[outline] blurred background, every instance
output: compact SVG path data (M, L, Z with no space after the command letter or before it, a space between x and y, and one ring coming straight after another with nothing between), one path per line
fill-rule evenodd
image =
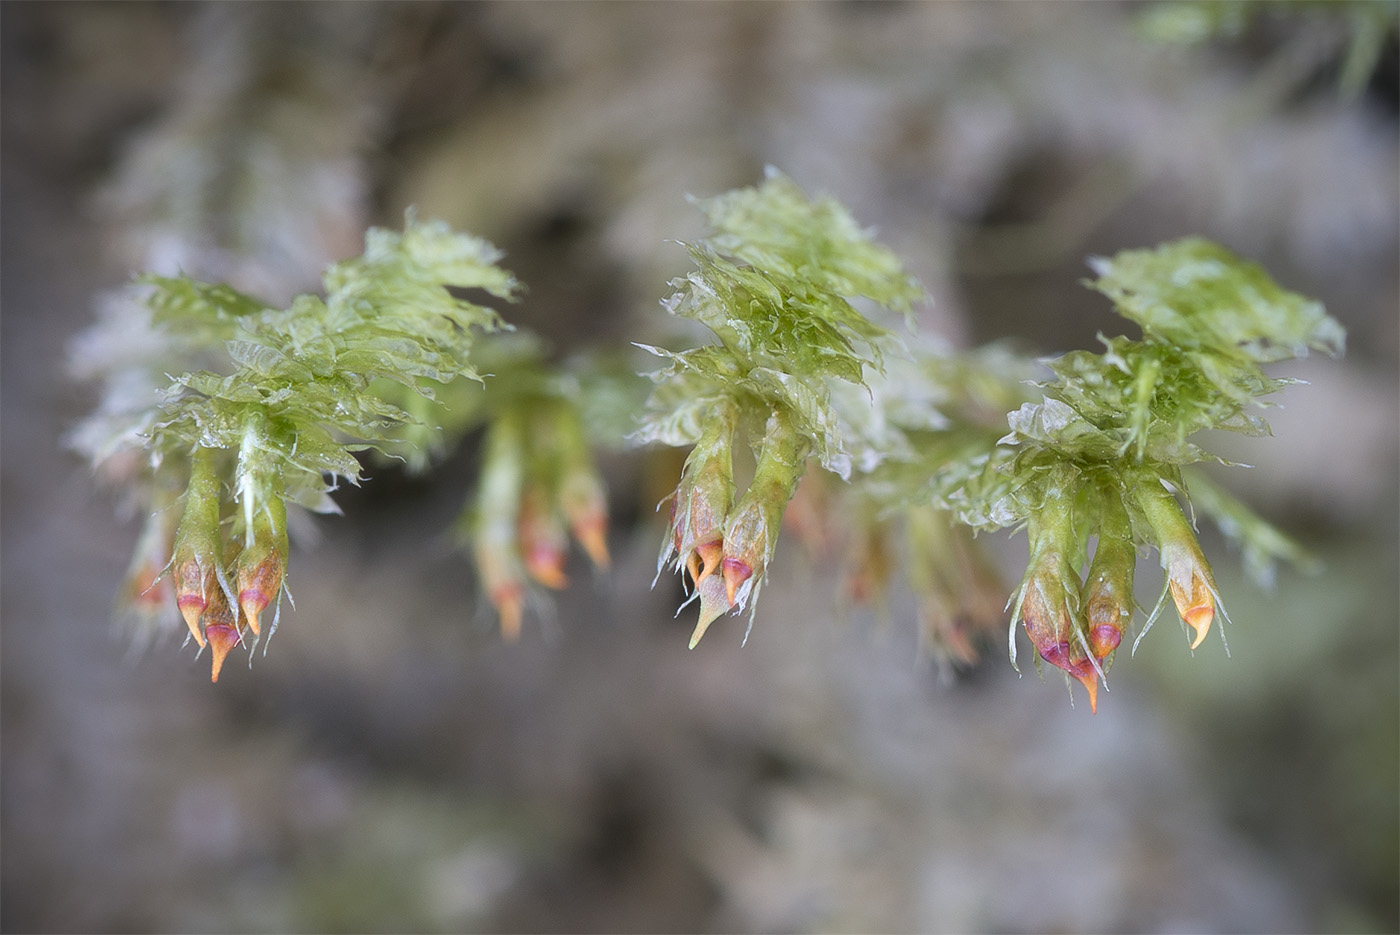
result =
M722 932L1392 932L1400 930L1400 620L1397 58L1394 3L1267 5L889 3L2 4L3 398L1 925L6 932ZM702 221L685 199L756 182L771 163L813 193L833 194L903 258L933 296L920 325L963 347L1003 338L1030 355L1094 347L1096 331L1121 332L1104 299L1080 287L1085 257L1199 233L1263 263L1284 286L1322 299L1351 335L1345 360L1308 359L1279 371L1309 381L1280 395L1272 439L1220 438L1221 451L1256 466L1215 475L1322 559L1319 575L1282 570L1271 593L1253 588L1223 542L1205 536L1234 625L1195 653L1165 624L1115 667L1097 717L1027 666L1019 678L999 653L951 680L921 657L910 602L894 593L886 614L838 607L829 581L793 547L780 554L746 647L740 621L726 620L693 652L675 581L650 587L662 529L642 495L640 458L612 458L614 571L595 577L578 561L570 588L507 645L444 531L474 482L475 438L424 479L381 468L297 545L288 580L298 604L256 666L229 665L217 687L177 638L134 653L109 616L139 525L62 442L96 392L70 375L65 353L107 293L140 268L222 279L275 300L316 287L324 264L357 253L365 224L398 224L407 205L494 241L530 291L505 313L567 350L653 339L666 327L659 305ZM993 542L1013 582L1025 552L1020 537Z

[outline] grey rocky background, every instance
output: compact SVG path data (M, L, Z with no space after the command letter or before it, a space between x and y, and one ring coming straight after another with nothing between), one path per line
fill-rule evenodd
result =
M1343 101L1329 70L1340 44L1325 22L1266 22L1248 39L1190 51L1153 46L1134 31L1139 7L1104 4L10 4L0 5L3 76L3 344L0 832L4 931L751 931L1254 932L1397 931L1398 633L1397 466L1397 133L1393 42L1368 93ZM515 646L499 642L466 566L443 537L474 473L471 442L427 481L383 471L298 549L289 578L298 606L251 669L231 664L219 685L173 640L134 656L107 619L136 531L61 440L94 395L66 374L64 354L102 292L139 266L174 262L275 295L313 286L322 263L353 253L364 223L396 223L407 204L498 242L531 292L510 314L568 348L656 338L667 277L680 273L699 220L684 199L754 182L768 163L845 203L906 259L936 299L921 323L962 345L1005 337L1032 354L1086 347L1115 321L1079 286L1085 256L1199 232L1264 262L1286 286L1320 297L1350 331L1349 356L1289 368L1312 383L1286 392L1272 439L1221 440L1255 469L1220 476L1324 560L1322 575L1282 574L1272 594L1252 589L1223 545L1209 540L1232 617L1230 660L1214 638L1192 657L1169 625L1116 665L1098 716L1071 705L1057 678L1017 677L1000 655L951 682L918 658L912 612L896 592L887 618L833 606L830 576L786 550L746 647L739 620L721 624L692 652L671 581L650 589L657 537L636 458L613 461L616 569L604 579L576 566L573 585ZM1019 538L996 543L1010 575L1025 546Z

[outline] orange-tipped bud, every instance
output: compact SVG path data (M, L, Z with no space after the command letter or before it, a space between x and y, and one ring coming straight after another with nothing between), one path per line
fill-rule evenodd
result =
M215 451L201 447L196 450L191 461L191 474L180 522L176 533L172 566L176 603L193 637L202 648L206 642L199 623L220 593L217 574L222 546L220 539L219 504L220 483L218 479Z
M672 514L672 526L669 549L663 553L662 564L673 555L676 567L685 569L693 583L697 584L716 570L723 554L722 513L716 511L718 503L727 508L728 490L712 495L686 485L684 478L676 493Z
M543 586L556 590L561 590L568 586L568 576L563 572L564 552L537 544L527 551L524 557L525 568L530 577Z
M1198 648L1209 631L1217 610L1218 594L1212 572L1190 526L1173 496L1159 485L1145 484L1136 491L1137 500L1153 531L1167 580L1167 589L1184 623L1194 631L1191 650Z
M575 468L575 473L565 477L557 500L573 536L596 567L606 568L611 564L607 543L608 519L606 497L601 483L590 466Z
M1031 559L1018 594L1012 623L1018 615L1040 659L1058 668L1084 685L1089 692L1091 708L1096 714L1098 683L1102 671L1089 646L1088 629L1082 606L1084 583L1075 569L1081 549L1080 531L1076 528L1076 509L1081 478L1073 467L1061 466L1045 475L1040 508L1030 516L1027 525ZM1015 643L1010 646L1015 663Z
M213 564L205 565L193 557L181 559L177 556L174 572L176 604L194 639L200 647L204 646L205 640L200 628L200 621L213 595L219 588Z
M761 579L778 533L782 512L787 499L765 498L755 482L742 497L727 521L724 537L724 556L720 563L720 571L731 604L741 598L740 590L745 583L756 575Z
M240 609L253 632L255 636L260 636L260 629L259 614L269 605L270 599L266 592L260 588L242 588L239 594Z
M566 559L567 540L561 518L552 511L545 490L538 485L532 484L527 489L522 499L518 523L518 535L525 568L530 577L546 587L558 590L567 586L568 580L563 570Z
M1120 644L1131 618L1132 609L1131 596L1131 576L1127 580L1128 589L1126 596L1109 582L1095 577L1092 568L1086 590L1085 611L1088 647L1094 658L1102 662L1110 657Z
M1060 667L1068 660L1069 637L1073 627L1072 609L1067 601L1063 578L1070 573L1058 553L1045 556L1031 569L1023 589L1020 612L1024 628L1033 645L1043 660Z
M1096 711L1099 671L1094 660L1086 654L1077 605L1080 581L1060 552L1047 550L1038 557L1028 571L1019 606L1024 628L1039 656L1044 662L1061 669L1084 685L1090 694L1091 710Z
M723 557L723 540L718 538L712 541L696 546L687 561L687 567L691 570L692 579L697 585L720 568ZM691 567L692 562L700 566L696 575L696 569Z
M733 434L736 428L737 414L731 407L723 406L718 408L685 462L680 480L672 497L669 534L658 563L658 571L670 562L676 570L685 569L695 584L715 571L723 551L723 526L733 500L732 454Z
M753 574L753 570L749 564L741 559L733 557L725 557L721 562L721 570L726 597L730 605L735 604L737 591Z
M1123 634L1121 628L1116 625L1103 624L1091 627L1088 638L1091 653L1101 662L1114 652L1121 642ZM1093 620L1094 609L1091 605L1090 610L1090 616Z
M237 577L239 607L255 635L260 635L259 615L272 601L280 589L283 578L284 565L281 555L274 553L249 568L240 562Z
M513 552L491 547L482 541L475 544L475 558L479 579L487 598L500 616L502 636L509 641L515 641L520 634L524 607L526 583L519 560Z
M499 414L487 430L481 476L475 498L475 509L464 515L480 583L483 591L500 616L503 637L512 641L518 638L523 614L526 580L520 539L522 502L525 497L526 457L525 416L514 406Z
M1115 498L1106 505L1104 526L1101 530L1098 545L1086 579L1083 594L1087 643L1090 654L1106 669L1131 622L1134 604L1133 585L1136 562L1136 552L1128 519Z
M1209 568L1202 565L1193 565L1174 574L1169 570L1168 587L1182 620L1194 630L1194 638L1189 646L1193 650L1198 648L1210 629L1215 613L1214 587L1210 580Z
M725 487L717 491L709 491L697 488L691 490L684 506L683 526L679 528L682 552L698 549L702 545L709 546L722 540L722 525L729 506L730 489Z
M751 485L737 503L732 503L731 451L738 413L726 405L711 419L687 460L673 502L672 527L658 564L658 571L670 560L690 573L701 602L700 620L691 639L692 648L717 616L749 601L772 556L784 510L805 467L809 442L792 428L787 418L777 411L770 415Z
M1091 707L1091 713L1097 714L1097 696L1099 688L1099 674L1091 666L1086 669L1075 670L1070 673L1085 687L1088 693Z
M1211 570L1197 541L1189 534L1165 543L1161 546L1162 564L1167 574L1167 588L1182 620L1195 633L1189 647L1193 650L1198 648L1209 632L1216 610L1216 589Z
M216 683L227 656L231 649L240 642L241 636L235 627L225 624L208 624L205 628L205 634L211 653L212 660L211 675L211 681Z
M1037 646L1037 650L1043 660L1061 669L1084 685L1089 694L1092 712L1096 713L1098 687L1100 672L1095 666L1094 661L1084 654L1082 648L1067 641Z
M563 514L573 535L595 566L606 569L611 562L607 546L608 511L606 491L588 445L587 433L577 410L569 405L563 405L555 414L554 426L559 462L558 508Z
M193 638L200 647L204 647L205 641L200 626L200 619L207 602L203 598L195 595L185 595L177 599L177 606Z
M253 515L251 534L247 536L247 543L235 562L235 576L239 607L254 635L261 635L259 615L278 596L284 580L288 549L286 529L286 510L279 482L249 507Z
M211 681L216 682L230 650L241 642L241 634L234 611L230 607L226 597L221 589L216 589L206 610L203 632L211 653L212 664L211 671Z

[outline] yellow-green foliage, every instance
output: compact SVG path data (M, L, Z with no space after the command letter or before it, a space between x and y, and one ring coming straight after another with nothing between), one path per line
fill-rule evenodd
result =
M1261 366L1319 350L1340 354L1345 335L1320 305L1282 289L1259 267L1195 237L1092 262L1093 287L1143 332L1047 361L1049 378L1029 389L1038 365L996 347L955 353L914 332L912 310L924 293L895 258L831 199L813 199L772 169L760 185L696 202L712 229L687 248L697 268L674 283L666 310L709 327L715 343L675 351L642 345L663 360L630 440L689 448L659 563L687 574L702 608L692 645L722 613L752 607L776 553L782 520L812 461L832 480L810 479L812 497L855 518L852 594L877 592L900 550L937 648L962 663L976 655L967 619L988 620L988 576L970 538L951 527L1026 529L1031 553L1011 619L1024 624L1038 655L1083 683L1092 693L1135 614L1131 591L1137 553L1156 549L1170 597L1199 645L1220 606L1213 576L1184 512L1197 483L1201 510L1242 543L1251 569L1266 577L1275 558L1301 559L1302 552L1218 488L1191 479L1189 464L1218 459L1192 440L1205 428L1264 434L1260 400L1291 382L1267 375ZM442 440L488 424L480 490L459 525L508 635L517 633L531 584L562 588L569 531L599 565L607 562L604 492L588 450L612 441L641 396L612 358L561 369L533 336L512 333L496 312L450 289L471 288L510 302L518 287L489 243L410 217L403 233L370 230L364 255L329 268L323 298L304 294L280 310L224 286L145 276L148 339L112 387L175 373L154 407L108 404L83 428L80 445L100 464L133 449L148 454L154 476L130 479L158 515L198 473L199 496L185 494L181 525L154 520L139 553L147 574L164 541L192 637L215 645L215 670L280 584L286 557L285 500L323 510L338 480L361 480L360 452L371 450L424 468ZM736 487L735 457L747 447L755 454L747 488ZM880 307L905 326L886 327L865 315Z

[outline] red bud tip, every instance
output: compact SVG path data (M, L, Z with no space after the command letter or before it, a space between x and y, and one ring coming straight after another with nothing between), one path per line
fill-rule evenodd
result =
M538 543L530 548L525 558L526 571L534 580L546 587L560 591L568 585L568 579L562 569L564 558L563 553L557 549L543 543Z
M269 605L270 599L262 590L255 588L247 588L240 592L239 599L240 608L254 634L260 636L259 614Z
M193 637L198 645L203 649L206 640L199 626L200 619L207 605L206 600L197 594L186 594L177 598L177 605Z
M1101 624L1092 628L1089 635L1089 640L1090 651L1096 659L1102 660L1115 650L1121 642L1122 634L1119 628L1109 624Z
M211 650L212 660L211 681L216 683L226 658L230 650L239 643L241 638L239 633L235 627L225 624L209 624L204 630Z
M1070 644L1067 640L1036 647L1042 660L1064 671L1084 685L1090 696L1091 710L1096 714L1099 673L1088 658L1072 659Z
M239 608L251 627L255 635L260 635L259 615L278 593L282 585L285 565L280 551L268 548L261 557L246 552L240 557L237 572L237 583Z
M722 574L724 581L725 590L730 606L734 603L737 590L753 573L751 567L741 559L726 556L721 563Z
M1070 647L1067 641L1042 645L1037 644L1036 648L1043 660L1050 664L1069 672L1072 667L1070 660Z

